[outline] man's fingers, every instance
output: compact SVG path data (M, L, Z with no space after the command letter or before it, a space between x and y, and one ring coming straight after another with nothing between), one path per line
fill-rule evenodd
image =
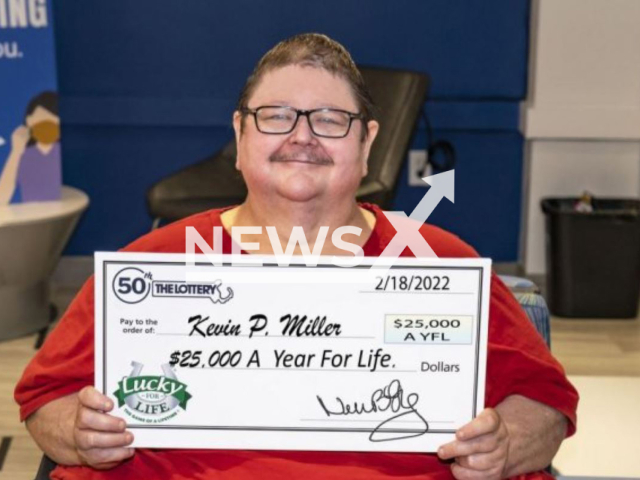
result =
M119 433L124 432L126 426L126 422L119 418L89 408L81 407L78 410L76 420L76 428L83 430L94 430L100 432L110 432Z
M123 420L102 412L111 411L114 407L112 401L93 387L89 386L84 388L79 392L78 397L80 404L77 412L76 423L76 428L87 430L94 430L106 432L124 432L127 423Z
M492 424L494 414L489 410L479 416L472 422L464 427L468 427L477 420L477 430L464 432L462 436L475 434L488 428L489 433L471 437L464 440L460 439L459 430L457 435L458 439L442 446L438 451L439 457L443 459L455 458L455 463L451 466L453 476L459 480L471 480L480 479L487 480L500 479L507 459L509 442L508 433L497 413L494 418L497 422L495 429Z
M114 467L123 461L128 459L134 455L136 449L130 448L111 448L105 449L100 448L80 452L83 461L94 468L103 469L113 468Z
M451 459L456 457L467 456L475 454L480 454L492 452L497 449L500 442L499 436L492 434L488 434L468 441L459 441L457 440L441 446L438 451L438 456L442 459Z
M113 402L106 396L101 393L92 386L86 386L78 394L78 398L82 406L84 406L95 410L106 411L111 411L113 408Z
M504 453L499 449L489 453L475 454L456 458L456 463L465 468L474 470L483 471L497 468L501 468L504 462Z
M75 430L75 438L76 446L81 450L104 449L112 449L116 447L124 447L130 444L133 440L133 436L130 432L116 433L105 433L92 430Z
M489 408L487 408L480 413L476 418L459 429L456 433L457 440L468 440L483 435L496 431L500 427L501 419L496 410Z
M77 451L83 463L98 469L108 469L114 467L134 454L134 449L126 447L133 442L133 435L126 431L126 421L103 412L111 411L114 406L110 399L92 387L85 387L79 392L78 397L79 404L75 421L74 438Z

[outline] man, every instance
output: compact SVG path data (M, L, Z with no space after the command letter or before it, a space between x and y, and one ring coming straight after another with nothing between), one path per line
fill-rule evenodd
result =
M126 447L134 440L123 421L110 415L114 403L93 388L93 281L89 280L75 299L60 324L26 370L15 394L30 433L43 451L60 464L53 478L67 479L200 478L234 478L379 479L405 475L420 478L496 479L541 470L550 462L565 435L574 433L577 394L507 289L494 275L492 281L486 403L489 407L457 433L456 440L441 447L437 455L388 453L177 450L137 450ZM208 242L212 242L212 226L262 226L262 233L242 240L259 243L259 253L273 254L265 226L275 226L282 244L286 245L293 226L303 226L307 240L315 239L321 226L329 226L328 239L336 228L347 225L359 227L361 234L343 238L362 247L366 256L379 256L396 232L377 207L355 203L355 191L367 170L366 161L378 129L363 81L348 53L342 46L323 35L305 34L283 41L264 56L245 85L233 121L238 149L237 166L245 178L249 193L244 203L236 208L201 213L143 237L125 249L129 251L185 252L185 226L194 226ZM476 257L475 251L454 236L426 224L419 230L439 257ZM323 247L322 254L347 254L328 242ZM231 252L232 238L225 232L222 251ZM529 477L546 478L544 472ZM413 255L406 248L402 256Z

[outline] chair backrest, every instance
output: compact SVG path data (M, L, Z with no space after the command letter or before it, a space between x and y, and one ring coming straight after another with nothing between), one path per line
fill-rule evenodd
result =
M36 474L35 480L49 480L51 472L54 470L57 464L47 456L43 454L38 470Z
M247 195L247 188L241 175L235 168L236 150L235 141L231 141L215 154L195 164L189 166L159 181L148 190L146 198L148 210L152 218L171 222L213 208L220 208L241 203Z
M407 71L373 67L359 67L372 97L378 113L377 117L380 124L380 131L370 153L368 174L363 180L357 193L358 200L377 204L386 209L390 208L402 166L407 156L418 119L427 96L429 77L424 74Z

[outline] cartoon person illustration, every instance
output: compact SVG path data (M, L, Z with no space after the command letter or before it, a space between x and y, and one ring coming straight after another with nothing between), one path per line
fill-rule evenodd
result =
M45 91L33 97L26 108L24 124L15 129L11 138L11 149L0 176L0 205L5 205L12 201L17 188L23 202L56 200L60 199L62 181L61 177L60 126L57 92Z

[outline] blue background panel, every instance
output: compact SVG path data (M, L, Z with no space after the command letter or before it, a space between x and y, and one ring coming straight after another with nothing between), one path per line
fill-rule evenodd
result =
M55 5L58 34L60 78L63 91L75 95L201 97L236 98L242 84L259 58L275 43L293 34L311 31L326 33L344 44L358 63L383 65L429 72L434 78L432 95L436 98L507 98L517 100L524 97L526 86L526 46L528 31L528 2L524 0L468 0L461 2L445 2L438 0L371 0L366 2L353 0L326 0L322 2L303 2L292 0L236 0L232 2L153 0L72 1L58 0Z
M218 149L232 137L231 129L199 127L113 127L73 126L64 129L65 149L63 176L66 184L77 186L91 195L90 208L81 220L67 248L67 254L92 254L97 250L108 251L120 248L151 230L151 220L146 210L145 193L152 184Z
M154 0L113 0L109 2L60 0L55 3L56 36L63 131L64 182L86 190L92 203L65 253L89 254L98 249L115 250L148 230L151 221L145 210L144 194L155 181L211 154L232 138L230 119L240 89L258 59L278 41L298 32L321 31L344 43L358 63L429 72L433 82L427 109L437 137L451 140L459 154L456 206L441 204L431 220L461 235L483 254L498 260L516 261L519 230L522 175L522 139L518 132L518 105L526 95L529 2L525 0L468 0L464 2L443 2L438 0L362 1L351 0L318 2L243 0L231 2ZM395 202L396 207L410 212L426 189L407 187L404 173ZM425 148L418 130L414 147Z

